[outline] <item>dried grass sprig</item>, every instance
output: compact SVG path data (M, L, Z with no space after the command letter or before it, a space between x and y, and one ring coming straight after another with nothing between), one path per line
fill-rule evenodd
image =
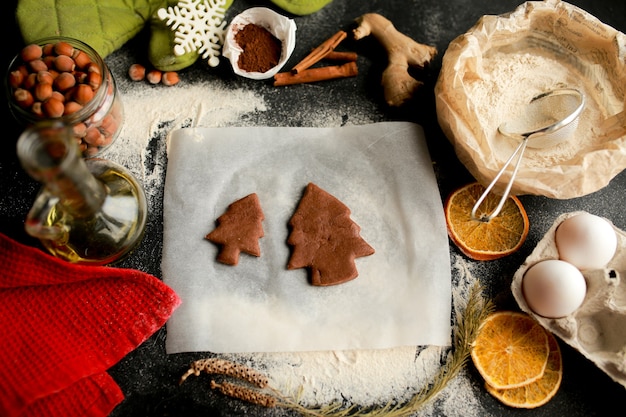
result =
M180 385L191 375L199 376L202 371L208 374L216 374L228 376L246 381L260 388L266 388L269 382L267 376L257 371L242 364L223 359L213 358L197 360L191 364L190 369L180 378Z
M219 391L224 395L251 403L263 406L264 407L274 407L276 404L276 399L274 396L266 394L248 387L225 381L221 383L218 383L212 380L210 385L211 389L215 389Z

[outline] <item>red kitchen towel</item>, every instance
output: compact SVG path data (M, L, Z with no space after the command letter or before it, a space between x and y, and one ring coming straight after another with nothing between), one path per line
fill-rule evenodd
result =
M121 390L105 371L161 328L181 301L174 291L157 278L137 270L108 267L75 265L14 241L0 233L0 417L56 415L71 416L107 416L123 398Z
M59 392L42 398L29 405L19 416L24 417L61 416L66 417L88 417L107 416L124 398L123 394L119 387L108 373L103 372L79 380L67 388Z

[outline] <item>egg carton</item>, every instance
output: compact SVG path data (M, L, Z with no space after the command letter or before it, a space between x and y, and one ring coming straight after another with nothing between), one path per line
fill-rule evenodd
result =
M560 318L547 318L534 313L525 300L522 289L522 280L526 271L537 262L550 259L560 259L555 240L555 233L558 226L568 218L584 212L578 211L560 215L514 275L511 287L515 300L521 309L533 317L545 328L577 350L594 363L615 381L626 387L626 282L622 283L622 275L626 281L626 233L616 227L608 220L617 234L617 249L615 254L604 268L581 271L586 281L587 291L581 306L570 315Z

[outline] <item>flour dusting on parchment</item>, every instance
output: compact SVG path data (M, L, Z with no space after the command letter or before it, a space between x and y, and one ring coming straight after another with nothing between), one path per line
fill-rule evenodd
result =
M302 387L300 400L305 405L314 407L334 403L340 403L345 405L378 406L392 402L398 404L406 402L431 382L432 378L452 353L451 348L435 346L408 346L382 350L367 350L291 353L238 354L225 355L230 359L264 371L269 375L271 385L285 394L296 395ZM474 384L463 370L433 402L425 405L416 415L432 415L444 411L447 417L461 416L468 417L480 415L483 411L476 397L481 387ZM453 315L462 313L466 304L470 289L476 283L471 264L458 254L451 254L453 273L452 293Z

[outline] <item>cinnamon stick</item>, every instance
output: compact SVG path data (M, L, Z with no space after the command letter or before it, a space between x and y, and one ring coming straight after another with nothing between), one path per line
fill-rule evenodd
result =
M296 84L309 83L333 79L340 78L345 78L355 76L358 74L358 69L355 61L351 61L341 65L335 65L316 68L312 68L301 71L297 73L287 72L277 73L274 77L274 86L283 86Z
M353 52L345 52L331 51L325 55L324 59L335 61L346 61L344 62L356 61L358 57L357 53Z
M322 59L347 37L347 33L341 29L331 37L315 48L301 61L292 68L291 73L298 73L307 69Z

